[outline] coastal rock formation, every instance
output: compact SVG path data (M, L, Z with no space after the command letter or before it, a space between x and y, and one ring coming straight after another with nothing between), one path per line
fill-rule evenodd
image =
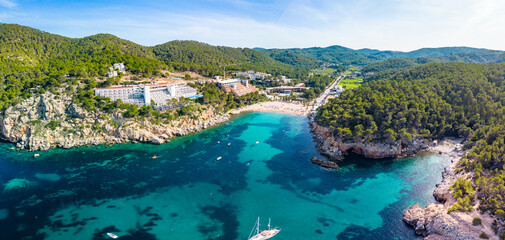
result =
M194 119L186 116L166 123L154 123L148 120L124 118L120 109L111 114L99 112L89 112L81 108L73 102L71 97L63 94L57 95L46 93L36 97L31 97L14 106L8 108L0 118L0 138L15 143L17 148L33 151L40 150L45 150L55 147L68 148L85 145L111 144L129 142L143 142L157 144L161 144L176 136L183 136L229 120L229 114L217 114L211 106L200 113L199 119Z
M479 213L472 213L472 214L457 212L447 213L448 206L440 203L430 203L424 209L417 203L404 212L403 221L414 228L416 234L423 236L427 239L455 239L462 240L479 239L479 234L484 233L490 237L495 236L491 226L493 222L488 214L484 215L480 215ZM483 223L480 225L474 226L472 223L473 217L478 217L482 219Z
M335 137L332 131L325 127L320 126L314 122L310 123L312 132L318 148L321 154L333 160L342 160L344 156L344 153L351 151L362 155L368 158L380 158L397 157L411 155L429 147L426 141L421 139L415 139L407 144L397 141L393 143L379 142L355 142L343 141Z
M403 221L414 228L416 234L423 236L427 239L459 239L463 240L476 239L480 239L479 235L483 233L492 239L497 238L491 226L495 220L488 214L482 214L478 211L472 211L471 213L457 212L448 213L448 210L456 200L452 196L450 188L458 177L467 178L467 173L456 173L456 161L462 156L463 152L460 148L459 150L443 153L451 156L454 163L445 168L442 174L443 180L437 186L433 193L433 195L438 202L429 204L423 209L418 203L412 206L404 212ZM471 223L474 217L482 218L482 224L475 226Z
M311 159L312 163L319 165L326 169L339 169L339 166L333 161L327 161L321 160L315 157L314 157L312 158Z
M488 213L483 214L475 210L470 213L458 212L447 213L449 209L455 201L452 195L450 188L458 177L469 178L469 174L462 172L456 172L456 163L461 158L464 153L461 143L457 143L449 141L448 145L433 147L429 150L445 154L452 159L452 164L444 169L442 174L443 180L437 186L433 193L433 195L437 202L428 204L424 209L418 203L412 206L404 212L403 221L414 228L416 234L423 236L427 239L450 239L459 240L480 239L481 234L487 236L491 239L498 239L492 227L497 220ZM377 158L398 157L415 154L420 151L428 149L429 145L425 140L419 139L414 139L408 143L397 141L392 143L382 142L367 142L369 143L343 141L335 137L330 129L320 126L311 121L311 130L321 154L329 157L331 161L341 160L346 152L352 151L362 155L368 158ZM478 217L482 220L482 224L475 226L471 223L474 217ZM503 232L499 228L497 232Z

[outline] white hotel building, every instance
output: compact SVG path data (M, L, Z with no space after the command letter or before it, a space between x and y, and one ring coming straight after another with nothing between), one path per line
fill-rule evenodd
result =
M193 98L197 96L197 92L196 89L192 88L185 84L147 84L145 85L140 85L118 86L107 88L99 88L95 89L95 95L110 98L111 101L115 101L120 98L123 102L123 103L144 106L148 106L151 104L151 100L155 102L155 107L167 106L169 99L182 97L189 98Z

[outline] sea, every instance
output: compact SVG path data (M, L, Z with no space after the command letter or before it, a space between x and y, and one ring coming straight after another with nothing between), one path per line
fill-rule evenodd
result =
M288 114L256 112L237 115L228 122L202 132L178 138L162 145L132 144L104 145L34 152L12 150L13 143L0 143L0 239L93 240L113 239L106 233L113 233L120 239L150 240L165 239L248 239L259 217L260 230L268 229L268 223L282 230L272 239L415 239L419 237L402 220L403 211L416 202L423 206L434 201L432 194L437 182L441 181L441 173L451 160L442 155L428 153L401 159L367 159L357 155L349 154L339 170L326 170L310 162L313 156L323 159L318 153L309 130L307 118Z

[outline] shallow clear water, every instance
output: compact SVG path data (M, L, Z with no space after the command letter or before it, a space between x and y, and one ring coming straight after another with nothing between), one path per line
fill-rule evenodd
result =
M310 163L310 158L318 155L311 137L306 119L298 116L272 113L250 113L240 115L227 124L159 146L144 144L129 144L80 148L67 150L57 149L40 153L41 157L33 158L33 153L8 150L14 145L6 143L0 144L0 228L2 239L110 239L104 233L113 232L123 239L246 239L259 215L263 229L267 227L268 218L272 218L272 225L283 229L274 239L412 239L416 236L401 220L402 212L413 203L426 204L433 201L432 192L437 182L441 180L441 172L449 161L441 155L429 154L397 160L371 160L351 155L339 171L327 171Z

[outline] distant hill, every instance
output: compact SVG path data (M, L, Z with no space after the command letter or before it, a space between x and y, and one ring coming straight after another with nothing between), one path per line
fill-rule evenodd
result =
M442 47L440 48L424 48L416 50L410 52L392 51L381 51L377 50L363 49L357 50L358 52L379 57L382 59L399 58L408 58L431 57L438 57L445 56L453 54L472 53L487 51L489 49L484 49L465 47Z
M410 67L428 63L437 62L454 62L477 63L498 63L505 62L505 52L501 51L487 50L474 52L466 53L459 53L436 57L428 57L406 58L393 58L373 63L366 66L361 70L364 72L374 72L385 71Z
M297 48L289 49L256 49L267 52L276 52L283 51L295 53L308 56L324 62L335 63L346 65L352 65L363 66L376 63L380 61L396 58L441 58L439 59L411 60L403 61L395 60L392 62L411 62L492 62L494 57L499 57L500 53L505 53L502 51L496 51L485 49L465 47L424 48L410 52L392 51L383 51L372 49L363 49L355 50L340 46L332 46L324 48L305 48L301 49Z
M287 52L277 54L273 52L270 54L252 49L246 48L236 48L220 46L212 46L207 44L194 41L172 41L160 45L154 46L152 49L157 58L179 70L192 70L210 76L221 74L224 66L229 70L247 70L252 69L257 71L268 72L277 75L289 75L293 77L298 77L309 70L317 66L317 60L306 56Z
M208 76L221 75L225 66L227 71L252 69L277 75L286 75L292 77L301 77L306 75L310 69L320 66L321 62L335 63L346 65L367 66L366 71L375 71L413 66L430 62L452 62L497 63L505 61L505 52L465 47L425 48L409 52L366 49L355 50L337 45L324 48L261 49L237 48L218 46L192 41L172 41L152 47L147 47L107 34L99 34L82 38L70 38L45 32L32 28L14 24L0 24L0 78L15 74L15 78L50 75L67 75L81 77L104 76L113 62L124 62L130 72L146 77L159 75L163 69L188 70Z
M303 55L325 62L332 63L336 63L346 65L357 65L361 66L366 65L382 59L376 56L361 53L358 51L348 48L336 45L325 48L316 47L310 48L303 48L281 49L261 49L257 48L257 50L268 52L279 52L284 51Z

